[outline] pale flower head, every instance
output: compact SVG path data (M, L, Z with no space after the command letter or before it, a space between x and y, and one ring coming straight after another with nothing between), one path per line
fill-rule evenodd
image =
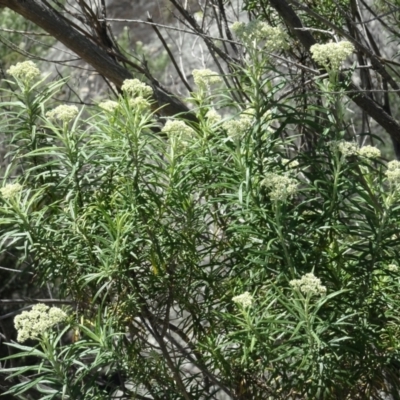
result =
M150 86L135 78L136 79L128 79L124 81L122 86L121 88L123 92L131 96L140 96L146 98L152 97L153 93L153 89Z
M296 179L292 178L285 174L267 173L265 177L261 183L261 185L265 186L269 189L269 193L271 200L278 201L284 201L292 197L297 193L298 189L298 183Z
M343 140L342 140L338 142L333 142L332 144L337 146L337 148L344 157L348 157L349 156L358 154L358 146L356 143Z
M185 122L178 120L168 120L163 128L162 127L162 132L163 132L169 135L182 136L193 136L195 132L192 128L185 124Z
M400 184L400 162L396 160L395 160L388 162L386 174L389 183L395 185Z
M171 146L176 148L176 149L180 148L181 149L185 148L189 143L191 139L195 136L195 131L189 126L185 124L185 122L178 120L168 120L162 130L162 132L167 134L170 140Z
M133 98L130 98L129 101L129 106L133 109L137 111L142 111L150 109L151 105L149 101L145 98L141 96L137 96Z
M289 285L295 289L297 289L301 292L305 294L316 295L325 295L327 290L325 286L321 285L320 279L316 277L313 273L307 273L300 278L302 279L297 279L289 281Z
M223 123L222 126L227 132L228 136L233 139L239 138L241 136L246 132L253 126L254 122L254 109L249 109L245 110L240 114L239 118L230 120Z
M389 183L394 185L399 184L400 184L400 169L390 170L388 169L386 172L387 180L388 178Z
M10 67L7 71L7 73L13 76L14 78L24 82L24 83L28 83L34 79L38 76L40 76L40 71L37 67L35 63L31 61L26 61L24 62L20 62L15 65L11 66Z
M1 187L0 192L3 198L6 199L10 199L16 196L23 188L19 183L15 183L13 184L8 184L2 188Z
M193 79L194 77L194 82L199 89L208 89L211 85L221 83L222 79L217 73L212 71L208 69L202 69L200 70L196 69L192 71Z
M365 146L363 146L360 150L359 148L358 154L363 157L364 157L371 159L375 159L380 157L381 155L381 151L376 147L369 145Z
M390 161L387 165L388 170L396 170L400 169L400 161L395 160L391 160L393 161Z
M233 302L242 306L243 307L247 307L251 306L254 300L253 296L247 291L242 294L234 297L232 299Z
M267 51L271 52L289 48L287 33L278 27L273 27L262 21L258 20L254 20L246 24L242 22L236 22L230 27L235 34L244 44L253 46L255 41L262 42Z
M30 311L23 311L22 313L15 317L14 321L15 327L19 333L17 339L19 342L23 342L29 339L38 339L42 334L53 326L63 321L67 318L67 313L56 307L49 308L46 304L35 304Z
M338 43L317 44L313 45L310 49L313 59L318 63L328 69L335 71L339 70L342 63L346 58L354 52L354 46L350 42L346 41L342 41Z
M104 110L111 113L115 111L118 108L119 104L118 102L110 100L106 100L106 101L99 103L99 107Z
M221 121L222 117L221 116L216 110L212 108L213 109L208 110L208 111L205 116L206 117L208 122L212 125L216 124Z
M79 111L77 107L73 105L61 105L46 113L46 116L50 119L57 119L62 121L66 123L71 121L72 120L78 115Z
M389 264L387 268L388 268L389 271L394 272L398 272L398 266L395 264Z

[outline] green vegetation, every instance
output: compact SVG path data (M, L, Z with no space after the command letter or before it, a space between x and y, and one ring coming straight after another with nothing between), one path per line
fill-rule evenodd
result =
M294 150L295 137L281 138L280 131L289 123L307 124L307 115L295 114L289 99L277 103L275 89L263 75L271 60L260 53L264 42L258 32L270 32L267 26L235 29L238 35L248 40L250 59L238 77L247 83L249 102L238 117L222 119L213 100L222 81L212 70L194 71L197 88L192 96L197 105L198 124L171 118L160 132L151 107L151 88L136 80L126 81L119 101L102 102L87 120L80 117L76 106L63 105L46 112L50 97L63 82L48 85L34 78L40 72L27 62L9 71L16 79L15 100L5 103L4 118L9 120L11 161L9 172L18 167L23 172L18 180L3 186L1 205L2 243L20 247L33 257L36 274L41 282L53 282L60 297L74 299L78 307L65 309L69 316L60 331L50 329L46 310L39 310L19 323L20 338L39 338L39 346L11 345L22 351L12 357L37 356L41 364L8 370L16 375L34 372L35 379L16 384L9 392L18 395L35 384L48 394L40 398L74 398L83 391L86 399L108 398L109 392L94 382L100 368L106 368L131 384L126 393L146 393L161 399L166 392L173 398L208 398L203 378L212 379L212 386L234 397L244 393L252 398L284 398L290 394L300 398L354 398L361 390L367 397L397 387L396 364L400 342L397 311L400 304L398 259L400 164L395 160L385 167L378 149L345 140L344 131L336 129L344 122L336 70L349 54L350 46L343 43L343 51L314 50L330 69L330 81L321 84L338 95L325 94L326 107L322 115L323 132L312 153ZM171 348L188 349L172 355ZM65 339L66 331L73 335L73 341ZM36 318L45 321L31 327ZM170 333L161 339L163 329Z
M0 117L9 159L0 190L0 251L16 253L29 266L21 270L37 287L45 287L52 295L13 318L17 335L7 343L10 354L2 359L2 373L12 382L3 393L18 399L205 399L338 399L399 399L400 323L400 162L380 152L388 144L367 130L354 134L347 95L357 65L349 63L358 47L345 39L315 44L308 49L313 74L300 87L292 70L283 67L282 60L300 46L278 16L259 1L246 3L247 10L258 17L249 22L234 22L230 27L235 43L243 54L226 75L205 68L192 70L193 88L186 101L193 106L192 114L166 116L154 93L154 80L151 86L137 79L125 79L116 96L93 105L61 104L54 98L68 84L66 79L51 81L33 61L25 61L7 68L7 80L0 94ZM334 2L324 1L314 5L317 13L339 25L344 17ZM168 61L161 55L148 64L162 72ZM136 61L148 54L138 43ZM318 22L311 17L306 21L319 29ZM126 30L122 40L129 42Z

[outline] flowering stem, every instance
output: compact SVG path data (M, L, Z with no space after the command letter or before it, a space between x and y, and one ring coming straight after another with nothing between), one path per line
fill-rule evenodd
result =
M337 150L335 150L335 159L334 172L333 193L331 198L331 202L328 215L332 215L331 214L334 208L337 203L336 198L337 198L338 186L339 179L341 172L342 156L339 155Z
M309 345L311 349L314 343L314 339L312 333L312 327L310 319L309 307L310 303L310 299L312 295L311 293L307 293L304 304L304 312L306 323L306 328L307 334L309 341Z
M291 257L290 256L288 249L286 245L285 239L283 235L281 219L281 203L278 199L275 202L275 209L276 225L278 236L282 246L287 265L289 266L290 272L293 277L295 276L295 273Z
M55 374L59 379L60 382L63 382L65 379L62 366L59 361L54 347L50 339L49 335L53 335L50 333L44 332L41 336L40 340L40 344L44 354L46 355L47 359L51 365L53 370ZM72 395L67 384L65 388L68 395Z

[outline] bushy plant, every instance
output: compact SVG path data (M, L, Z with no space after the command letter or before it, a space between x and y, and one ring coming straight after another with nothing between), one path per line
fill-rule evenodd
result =
M122 398L195 399L235 398L240 399L337 399L376 398L399 390L398 367L400 337L397 312L400 304L398 259L400 163L392 160L387 166L376 147L359 145L358 138L346 137L343 98L335 69L319 87L325 92L319 125L310 116L295 109L293 98L280 95L287 85L281 75L277 86L269 76L274 67L253 27L240 26L235 32L249 43L246 64L237 74L247 100L244 104L234 103L238 115L227 117L221 105L232 106L231 93L221 88L221 77L209 70L194 72L197 88L190 99L196 106L196 122L179 119L159 120L151 98L151 88L136 80L125 81L120 98L102 102L86 116L73 105L47 111L47 101L61 82L47 88L44 83L15 77L20 89L2 117L9 122L11 171L18 165L23 172L18 180L7 182L1 190L0 219L2 249L18 244L34 261L32 269L38 282L52 285L59 297L73 300L77 306L59 311L40 306L17 320L21 338L38 339L38 345L9 344L20 351L12 357L36 356L38 364L2 370L21 380L9 392L22 398L24 392L35 386L45 399L107 399L118 390ZM314 147L304 150L296 136L286 134L295 123L318 132ZM341 64L326 62L328 70ZM44 322L30 326L37 319Z

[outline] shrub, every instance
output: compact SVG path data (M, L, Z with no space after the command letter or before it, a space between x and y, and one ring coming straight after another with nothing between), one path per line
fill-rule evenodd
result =
M94 110L78 110L70 106L47 112L47 103L62 81L46 87L43 83L17 79L20 90L10 94L18 98L3 104L3 119L8 121L11 163L8 173L9 179L1 191L0 218L2 249L17 245L33 260L31 269L39 283L51 285L60 298L74 300L76 307L63 309L70 317L38 333L38 345L9 343L21 351L12 357L37 356L37 364L2 371L24 378L8 392L18 395L35 386L42 394L42 399L68 398L105 399L118 389L124 398L213 399L224 393L232 398L273 399L371 398L399 390L397 372L400 338L397 313L400 303L398 291L399 184L397 163L392 162L387 169L377 149L359 149L358 143L346 136L342 93L335 73L319 86L326 92L320 125L311 124L307 114L294 109L292 99L278 100L286 81L275 87L264 73L272 68L271 60L253 48L247 64L236 76L247 90L247 104L237 104L238 116L228 116L223 104L229 93L211 85L220 81L214 74L195 72L202 82L190 100L197 105L197 122L180 119L160 120L152 109L151 89L138 81L125 82L127 90L116 100L107 100ZM293 124L307 125L320 133L315 147L304 152L295 137L282 135ZM10 177L17 166L22 172L17 180Z

